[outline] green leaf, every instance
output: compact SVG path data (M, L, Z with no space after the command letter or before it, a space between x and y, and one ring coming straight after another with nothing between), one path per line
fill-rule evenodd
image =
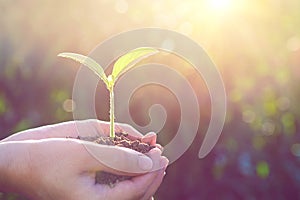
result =
M103 68L94 60L93 59L86 56L74 53L60 53L58 56L60 57L69 58L74 60L88 67L98 76L103 80L106 85L107 86L108 86L108 82L106 74L104 72Z
M112 73L113 80L115 81L124 73L133 67L140 61L145 58L155 54L159 52L158 50L153 48L147 47L143 47L135 49L124 55L119 58L114 65L114 67Z

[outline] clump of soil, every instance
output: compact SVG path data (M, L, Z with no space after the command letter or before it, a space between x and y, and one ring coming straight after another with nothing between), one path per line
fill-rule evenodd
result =
M78 139L95 142L96 143L106 145L110 145L123 147L132 149L141 153L146 153L150 151L151 149L155 148L155 146L142 142L141 139L137 139L131 136L126 133L120 132L116 133L114 138L108 137L78 137ZM131 179L131 177L129 176L123 176L117 175L102 171L97 171L96 174L95 183L98 184L105 184L111 186L109 187L114 187L118 182Z

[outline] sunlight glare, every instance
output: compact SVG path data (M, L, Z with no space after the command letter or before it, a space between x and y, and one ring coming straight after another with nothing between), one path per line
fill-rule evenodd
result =
M232 1L230 0L209 0L208 3L210 8L213 10L220 12L226 11L226 10L230 9L230 8L232 5Z

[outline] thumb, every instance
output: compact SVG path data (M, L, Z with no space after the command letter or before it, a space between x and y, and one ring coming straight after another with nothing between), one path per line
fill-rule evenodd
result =
M128 175L128 176L141 174L149 172L153 166L153 162L151 158L143 154L127 148L114 146L103 145L95 144L91 142L81 141L82 146L84 150L81 155L86 164L84 167L90 170L99 170L117 174L122 175Z

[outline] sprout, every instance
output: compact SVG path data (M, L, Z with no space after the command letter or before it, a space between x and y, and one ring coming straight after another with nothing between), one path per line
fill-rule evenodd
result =
M115 137L114 124L114 118L115 120L114 113L114 86L119 77L126 72L135 66L138 62L147 57L158 53L158 50L153 48L147 47L142 47L133 50L122 56L116 61L113 67L112 74L107 77L103 69L96 61L89 57L74 53L60 53L58 56L60 57L69 58L74 60L88 67L105 83L106 87L110 93L110 137Z

